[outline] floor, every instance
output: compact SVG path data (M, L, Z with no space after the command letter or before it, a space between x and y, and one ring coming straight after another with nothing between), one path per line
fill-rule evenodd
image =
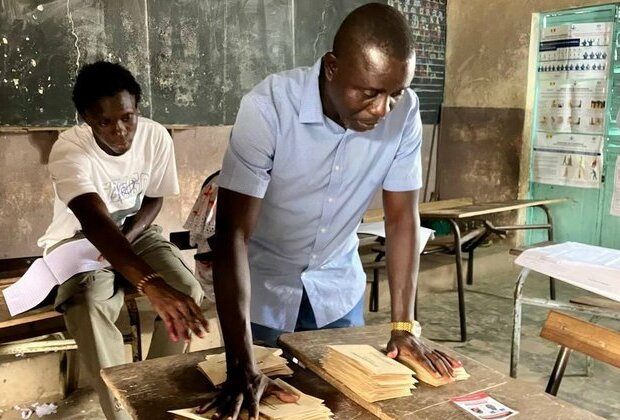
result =
M426 264L421 277L421 292L419 300L419 320L423 326L423 336L439 341L456 350L504 373L508 374L512 321L512 289L518 270L504 248L495 246L480 251L476 264L475 284L467 287L466 295L469 339L465 344L455 341L459 335L456 293L445 287L437 289L432 283L437 281L435 274L438 265L451 263L451 257L438 257L430 264ZM558 397L609 419L620 419L620 369L595 361L592 377L584 377L585 360L581 355L575 354L571 358ZM523 313L523 334L519 378L536 383L543 391L556 356L558 347L538 336L547 311L541 308L525 306ZM93 391L85 386L60 403L57 414L49 415L44 419L104 419ZM389 322L389 297L386 281L381 281L380 312L367 314L367 324ZM548 294L548 281L541 276L532 275L525 287L525 295L543 297ZM585 294L567 285L559 284L559 298L565 300L576 294ZM210 342L192 342L192 350L217 345L218 337L212 337ZM0 417L4 420L21 418L15 410L8 410L0 413ZM603 319L600 324L620 331L620 322ZM149 341L149 331L145 331L145 342Z

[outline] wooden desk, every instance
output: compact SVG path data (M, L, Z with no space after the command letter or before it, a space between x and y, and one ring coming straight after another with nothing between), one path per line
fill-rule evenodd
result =
M382 419L470 419L469 415L459 409L449 401L450 398L478 391L484 391L511 408L518 410L523 419L538 418L542 419L551 418L600 419L598 416L544 393L533 384L512 379L474 360L435 343L433 346L460 359L471 376L469 380L435 388L421 383L413 392L412 396L373 403L366 402L321 368L320 362L329 344L369 344L381 349L386 345L389 334L389 326L380 325L358 328L323 330L285 334L280 337L280 343L285 350L300 360L305 366L373 414Z
M119 400L134 419L162 420L174 418L166 411L197 406L212 398L214 389L204 376L196 367L199 362L204 360L205 355L223 352L223 348L219 348L122 365L102 370L102 377L115 396ZM346 397L333 387L313 373L296 365L291 364L295 376L284 379L302 391L325 400L325 404L331 409L337 419L350 419L369 420L377 418Z
M512 200L500 202L459 205L453 207L436 209L430 208L420 208L420 216L422 220L445 220L449 222L453 233L455 259L457 279L457 288L461 341L467 341L466 315L464 293L462 251L468 252L469 256L468 264L467 283L473 284L473 261L475 248L492 234L505 234L510 231L519 230L529 230L538 229L547 230L549 241L553 241L553 224L548 205L564 202L568 199L562 198L558 199L538 200ZM484 216L522 209L536 207L543 209L548 223L504 226L496 227L488 220ZM463 250L463 243L458 221L460 220L480 218L487 231L477 240L468 245L467 249ZM555 299L555 285L551 279L551 299Z

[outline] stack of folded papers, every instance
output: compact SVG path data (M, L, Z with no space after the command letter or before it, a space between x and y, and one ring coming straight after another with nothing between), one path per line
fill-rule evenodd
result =
M465 370L462 366L453 369L452 377L448 377L436 375L423 365L416 360L407 356L399 355L397 359L399 361L410 368L415 372L416 378L420 381L435 387L441 386L458 381L469 379L470 375Z
M258 346L253 346L254 354L257 365L265 375L272 377L273 376L291 375L294 372L288 367L286 358L281 357L282 351L281 349L270 348ZM205 361L199 363L198 368L209 380L216 387L222 384L226 381L226 362L225 353L207 355Z
M415 388L416 379L412 370L382 353L378 350L368 345L334 345L328 346L328 350L322 361L322 366L328 373L368 402L372 402L411 395L411 390Z
M322 400L303 393L280 379L276 379L275 383L282 388L300 397L295 403L287 403L283 402L273 395L262 399L259 407L260 419L278 420L282 419L291 420L329 420L333 415L330 409L324 405ZM195 414L195 408L186 408L188 409L174 410L169 412L175 415L175 419L193 419L197 420L210 419L216 410L211 410L203 414ZM243 420L248 419L248 412L243 410L239 418Z

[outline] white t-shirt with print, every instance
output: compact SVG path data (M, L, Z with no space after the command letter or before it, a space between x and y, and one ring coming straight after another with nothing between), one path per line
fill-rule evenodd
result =
M88 193L97 193L105 203L112 218L120 227L126 218L135 214L140 208L144 196L153 197L161 197L178 194L179 190L173 143L171 136L162 125L146 118L139 117L135 135L130 149L121 156L110 156L97 145L90 127L84 123L63 132L53 146L49 158L49 168L55 192L55 198L53 220L46 232L38 241L38 245L46 249L64 239L70 238L81 229L81 225L67 205L73 198Z

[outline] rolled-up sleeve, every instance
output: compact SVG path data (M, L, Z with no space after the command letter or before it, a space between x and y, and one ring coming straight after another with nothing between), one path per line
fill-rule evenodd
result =
M410 191L422 188L422 173L421 156L422 134L422 124L418 105L419 103L416 94L413 95L414 102L405 122L401 141L393 161L383 183L383 189L390 191Z
M249 94L242 99L235 123L232 131L229 145L225 154L220 175L217 182L219 186L243 194L263 199L270 180L276 141L276 118L273 106L268 99L261 96Z

